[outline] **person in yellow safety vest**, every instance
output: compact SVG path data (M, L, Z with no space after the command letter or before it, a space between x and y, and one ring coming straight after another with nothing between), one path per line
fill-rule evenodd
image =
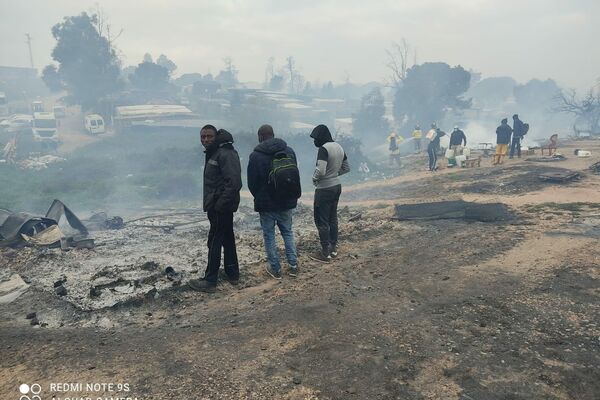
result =
M399 136L394 132L391 132L387 139L388 143L388 149L390 153L390 165L394 165L395 162L399 166L401 165L400 158L400 144L404 140L403 137Z
M417 153L421 152L422 133L419 125L415 125L415 129L412 133L413 139L414 137L415 148L415 152Z

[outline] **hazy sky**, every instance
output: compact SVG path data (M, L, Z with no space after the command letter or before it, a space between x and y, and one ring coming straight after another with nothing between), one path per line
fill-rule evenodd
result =
M309 80L342 82L347 74L354 83L381 80L387 75L385 49L403 37L417 49L418 61L443 61L482 72L486 76L512 76L521 82L534 78L553 78L566 87L588 88L600 77L600 0L389 0L380 1L348 0L344 1L322 0L255 0L251 1L147 0L140 1L114 0L93 1L73 0L0 0L0 65L29 66L29 59L24 33L31 33L35 67L40 69L51 61L50 53L55 44L49 29L67 15L75 15L99 4L109 17L113 30L124 29L117 43L122 53L124 66L140 63L144 53L149 52L154 56L164 53L178 65L178 74L189 72L216 73L222 68L223 57L230 56L239 69L241 81L263 81L267 58L274 56L278 65L282 65L286 56L293 55L303 75Z

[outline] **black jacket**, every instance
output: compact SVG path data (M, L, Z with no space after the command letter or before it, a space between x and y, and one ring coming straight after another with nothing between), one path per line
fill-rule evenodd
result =
M496 132L497 136L497 144L509 144L511 139L512 129L507 123L503 123L497 128Z
M524 123L518 118L513 118L513 128L514 136L517 137L522 137L524 136L523 131L524 133Z
M435 149L439 148L440 144L440 138L446 135L446 133L440 129L438 127L436 130L436 134L435 136L427 146Z
M206 156L204 171L203 198L203 211L232 212L237 211L240 200L240 190L242 186L240 161L237 151L232 147L233 139L231 134L224 130L219 130L214 143L205 150Z
M288 146L284 140L277 138L273 138L264 141L255 147L254 151L250 155L247 169L248 187L254 198L254 210L258 212L263 212L282 211L292 209L297 206L297 199L273 199L269 193L268 178L269 173L273 156L279 152L284 152L295 160L297 160L296 156L293 150Z
M467 142L466 136L465 135L463 131L459 129L452 131L450 138L450 142L449 144L450 146L457 145L462 145L462 144L464 140L464 146L466 146Z

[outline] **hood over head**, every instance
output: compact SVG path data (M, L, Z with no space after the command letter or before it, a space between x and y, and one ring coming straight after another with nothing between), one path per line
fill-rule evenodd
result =
M503 124L507 124L508 121L507 118L505 118L501 120L502 125Z
M228 146L232 148L234 141L231 133L224 129L219 129L215 138L214 142L205 149L205 153L209 153L214 151L218 148Z
M231 133L224 129L220 129L217 131L217 135L214 143L216 143L218 147L220 147L226 144L232 144L234 141Z
M272 138L263 141L256 146L254 150L265 154L272 155L278 152L285 150L287 147L287 143L283 140L279 138Z
M326 143L334 141L329 130L327 126L322 124L315 127L310 135L314 140L315 145L319 147Z
M518 114L514 114L512 118L514 119L518 119L519 118Z

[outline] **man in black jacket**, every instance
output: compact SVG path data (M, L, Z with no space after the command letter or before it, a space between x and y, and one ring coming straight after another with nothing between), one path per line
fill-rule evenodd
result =
M511 139L512 129L508 124L506 118L501 120L501 125L497 128L496 132L497 136L497 140L496 153L492 165L497 165L503 163L503 158L506 154L508 149L508 145Z
M521 158L521 141L524 135L524 124L519 118L518 114L514 114L513 117L513 129L512 127L513 133L512 140L509 159L512 159L516 149L518 158Z
M428 150L429 162L429 171L437 171L438 168L437 163L437 150L440 146L440 138L446 135L446 133L432 123L432 130L429 131L427 137L429 141L428 147L427 152Z
M221 260L221 248L224 253L224 261L225 279L233 284L237 284L239 279L239 268L233 228L233 215L237 210L240 202L241 176L241 170L239 156L233 146L233 139L230 133L223 129L217 130L213 125L206 125L200 130L201 142L205 149L206 156L204 169L203 192L203 208L207 215L210 222L210 229L208 237L208 263L203 280L196 279L190 280L189 286L195 290L206 292L215 292Z
M292 226L292 214L297 205L297 199L298 193L287 196L279 196L273 191L273 187L269 183L269 175L272 170L272 163L275 156L288 157L293 160L293 164L297 165L296 156L293 150L288 146L284 140L274 137L273 128L269 125L262 125L258 131L258 137L259 143L250 155L247 169L248 187L254 198L254 210L259 212L261 225L268 262L266 269L269 275L276 279L281 279L281 269L275 235L275 225L277 225L284 241L286 255L290 276L297 277L298 269L297 255Z
M466 147L467 141L466 136L464 132L457 126L455 126L453 132L451 133L449 147L450 145L450 149L454 151L454 156L462 155L462 150L465 145Z

